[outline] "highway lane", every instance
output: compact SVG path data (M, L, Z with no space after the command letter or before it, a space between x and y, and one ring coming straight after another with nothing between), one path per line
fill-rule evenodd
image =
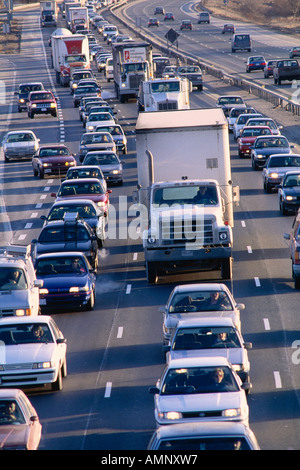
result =
M157 307L164 303L174 283L188 279L179 275L174 282L151 286L146 283L140 241L123 238L108 241L104 250L97 283L98 294L95 312L77 312L53 315L68 338L69 375L61 393L32 394L32 399L42 419L43 431L42 447L48 449L145 449L154 425L152 397L147 393L148 386L154 384L163 366L163 358L160 350L162 317ZM276 194L263 195L260 173L250 170L249 160L238 160L236 153L236 145L232 142L233 179L241 185L242 197L240 207L236 209L234 278L232 287L237 300L246 302L246 309L242 314L244 338L253 341L255 349L251 352L253 393L249 398L252 426L263 448L297 448L299 427L297 393L299 381L290 359L291 340L297 337L297 319L293 318L297 307L297 293L293 290L287 253L281 233L290 229L291 217L280 218L277 211ZM57 92L62 103L67 145L76 150L82 127L76 119L67 89L58 88ZM22 176L26 171L27 179L21 177L13 182L12 188L24 183L24 193L37 202L45 187L58 188L58 179L41 181L30 176L30 164L24 161ZM134 141L131 137L129 155L124 157L127 178L123 188L113 188L112 198L117 199L117 194L130 195L136 183ZM15 240L24 233L24 227L28 221L33 204L26 208L22 218L17 218L17 206L20 202L19 195L6 194L7 205L15 208L9 216L16 217L14 228ZM37 117L29 126L36 125L41 137L53 139L48 133L48 125L53 126L54 119ZM192 106L212 106L215 97L209 93L192 93ZM117 105L132 124L136 111L135 104ZM10 183L11 171L16 179L20 167L12 163L5 167L5 189ZM13 125L22 126L30 121L14 112L13 118L20 121ZM51 204L49 190L40 213L46 213ZM28 241L40 229L36 226L26 232ZM233 91L220 83L215 93ZM279 372L283 386L281 390L276 389L275 377L278 385L278 375L273 372ZM217 87L213 77L205 77L212 87ZM265 318L269 319L271 331L265 331ZM253 277L259 277L262 289L257 288ZM247 246L252 246L252 253L248 253ZM45 39L50 31L44 31Z

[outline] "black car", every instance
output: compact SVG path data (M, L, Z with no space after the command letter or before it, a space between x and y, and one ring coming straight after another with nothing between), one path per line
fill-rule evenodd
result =
M79 218L77 213L66 213L63 220L50 222L45 225L41 231L38 239L33 239L31 243L32 247L32 254L34 261L40 254L47 253L66 252L75 251L79 251L84 253L92 267L96 270L98 266L98 247L97 238L91 227L86 222Z
M165 11L163 7L156 7L154 11L155 16L156 14L160 14L165 15Z
M296 213L300 206L300 171L291 171L286 173L280 185L278 190L279 204L279 209L282 215L286 215L290 211Z
M27 107L28 97L32 90L33 91L43 91L44 87L42 83L40 82L35 82L33 83L24 83L20 84L18 89L19 90L14 93L18 96L18 112L22 112L22 110L27 110Z

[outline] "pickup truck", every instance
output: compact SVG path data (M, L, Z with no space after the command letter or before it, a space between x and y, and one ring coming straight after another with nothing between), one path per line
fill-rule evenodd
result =
M300 79L300 66L298 60L294 59L282 59L276 61L273 71L274 83L276 85L281 85L281 81L291 81Z

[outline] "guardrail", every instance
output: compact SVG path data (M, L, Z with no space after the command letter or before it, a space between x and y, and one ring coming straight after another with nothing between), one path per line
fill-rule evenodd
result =
M138 32L136 26L131 26L129 22L134 23L129 18L127 22L113 12L115 10L129 3L130 2L125 1L109 7L110 12L114 16L128 28L145 40L149 42L164 53L181 60L183 62L198 65L206 73L226 82L231 85L241 88L258 97L272 103L274 107L279 107L295 115L300 116L300 105L289 98L277 92L265 89L265 87L246 80L237 74L233 75L219 68L212 63L207 62L203 60L187 54L185 51L179 49L175 50L168 47L141 30Z

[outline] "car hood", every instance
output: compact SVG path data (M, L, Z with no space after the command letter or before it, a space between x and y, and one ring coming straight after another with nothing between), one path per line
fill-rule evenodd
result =
M175 351L171 351L169 357L171 359L179 359L195 357L224 357L228 359L231 364L243 364L243 348L214 348L216 349L181 350Z
M78 195L69 195L65 197L60 196L56 198L56 202L58 201L62 201L66 199L84 199L91 200L97 204L97 202L105 202L106 198L106 195L104 194L80 194Z
M278 148L270 147L266 147L261 149L259 148L255 148L254 151L256 154L265 155L269 156L275 154L287 153L291 153L291 151L289 147Z
M30 149L35 147L36 143L35 141L31 141L27 142L25 141L21 141L23 142L19 142L5 143L4 146L5 148L16 149Z
M296 186L292 187L287 187L283 188L285 194L288 195L292 195L299 196L300 194L300 188L299 186Z
M63 289L68 288L74 286L82 287L86 285L87 279L87 274L83 275L78 274L78 275L74 274L70 275L70 274L59 275L55 274L53 275L44 276L42 275L37 277L44 281L43 287L47 289L52 289L59 288Z
M176 411L181 412L187 412L220 410L230 409L243 408L242 404L241 391L236 392L210 393L178 395L170 395L163 396L159 395L158 400L158 408L160 412Z
M274 167L272 168L267 168L266 171L267 174L276 173L278 173L282 175L290 171L298 171L299 169L299 167Z
M55 343L31 343L27 344L21 343L23 344L6 345L5 350L5 356L3 364L7 365L12 364L28 364L36 362L46 362L51 360L52 358L55 346Z
M0 300L1 308L23 308L28 307L30 306L29 295L28 291L26 290L6 290L0 292Z
M4 425L0 426L0 449L10 448L17 446L22 446L22 447L27 445L28 436L29 432L27 424L20 424L16 425Z
M74 161L74 157L69 155L67 156L48 157L39 157L39 159L42 163L46 163L54 165L59 164L63 164L67 162L71 162Z
M251 136L247 137L241 137L239 141L241 143L239 144L252 143L256 140L256 136L250 137Z
M97 143L82 145L81 149L87 149L88 151L105 150L109 150L113 149L115 144L113 143L105 142L107 143Z
M118 164L114 164L110 165L99 165L103 173L106 173L114 170L118 170L121 171L122 169L122 165Z

